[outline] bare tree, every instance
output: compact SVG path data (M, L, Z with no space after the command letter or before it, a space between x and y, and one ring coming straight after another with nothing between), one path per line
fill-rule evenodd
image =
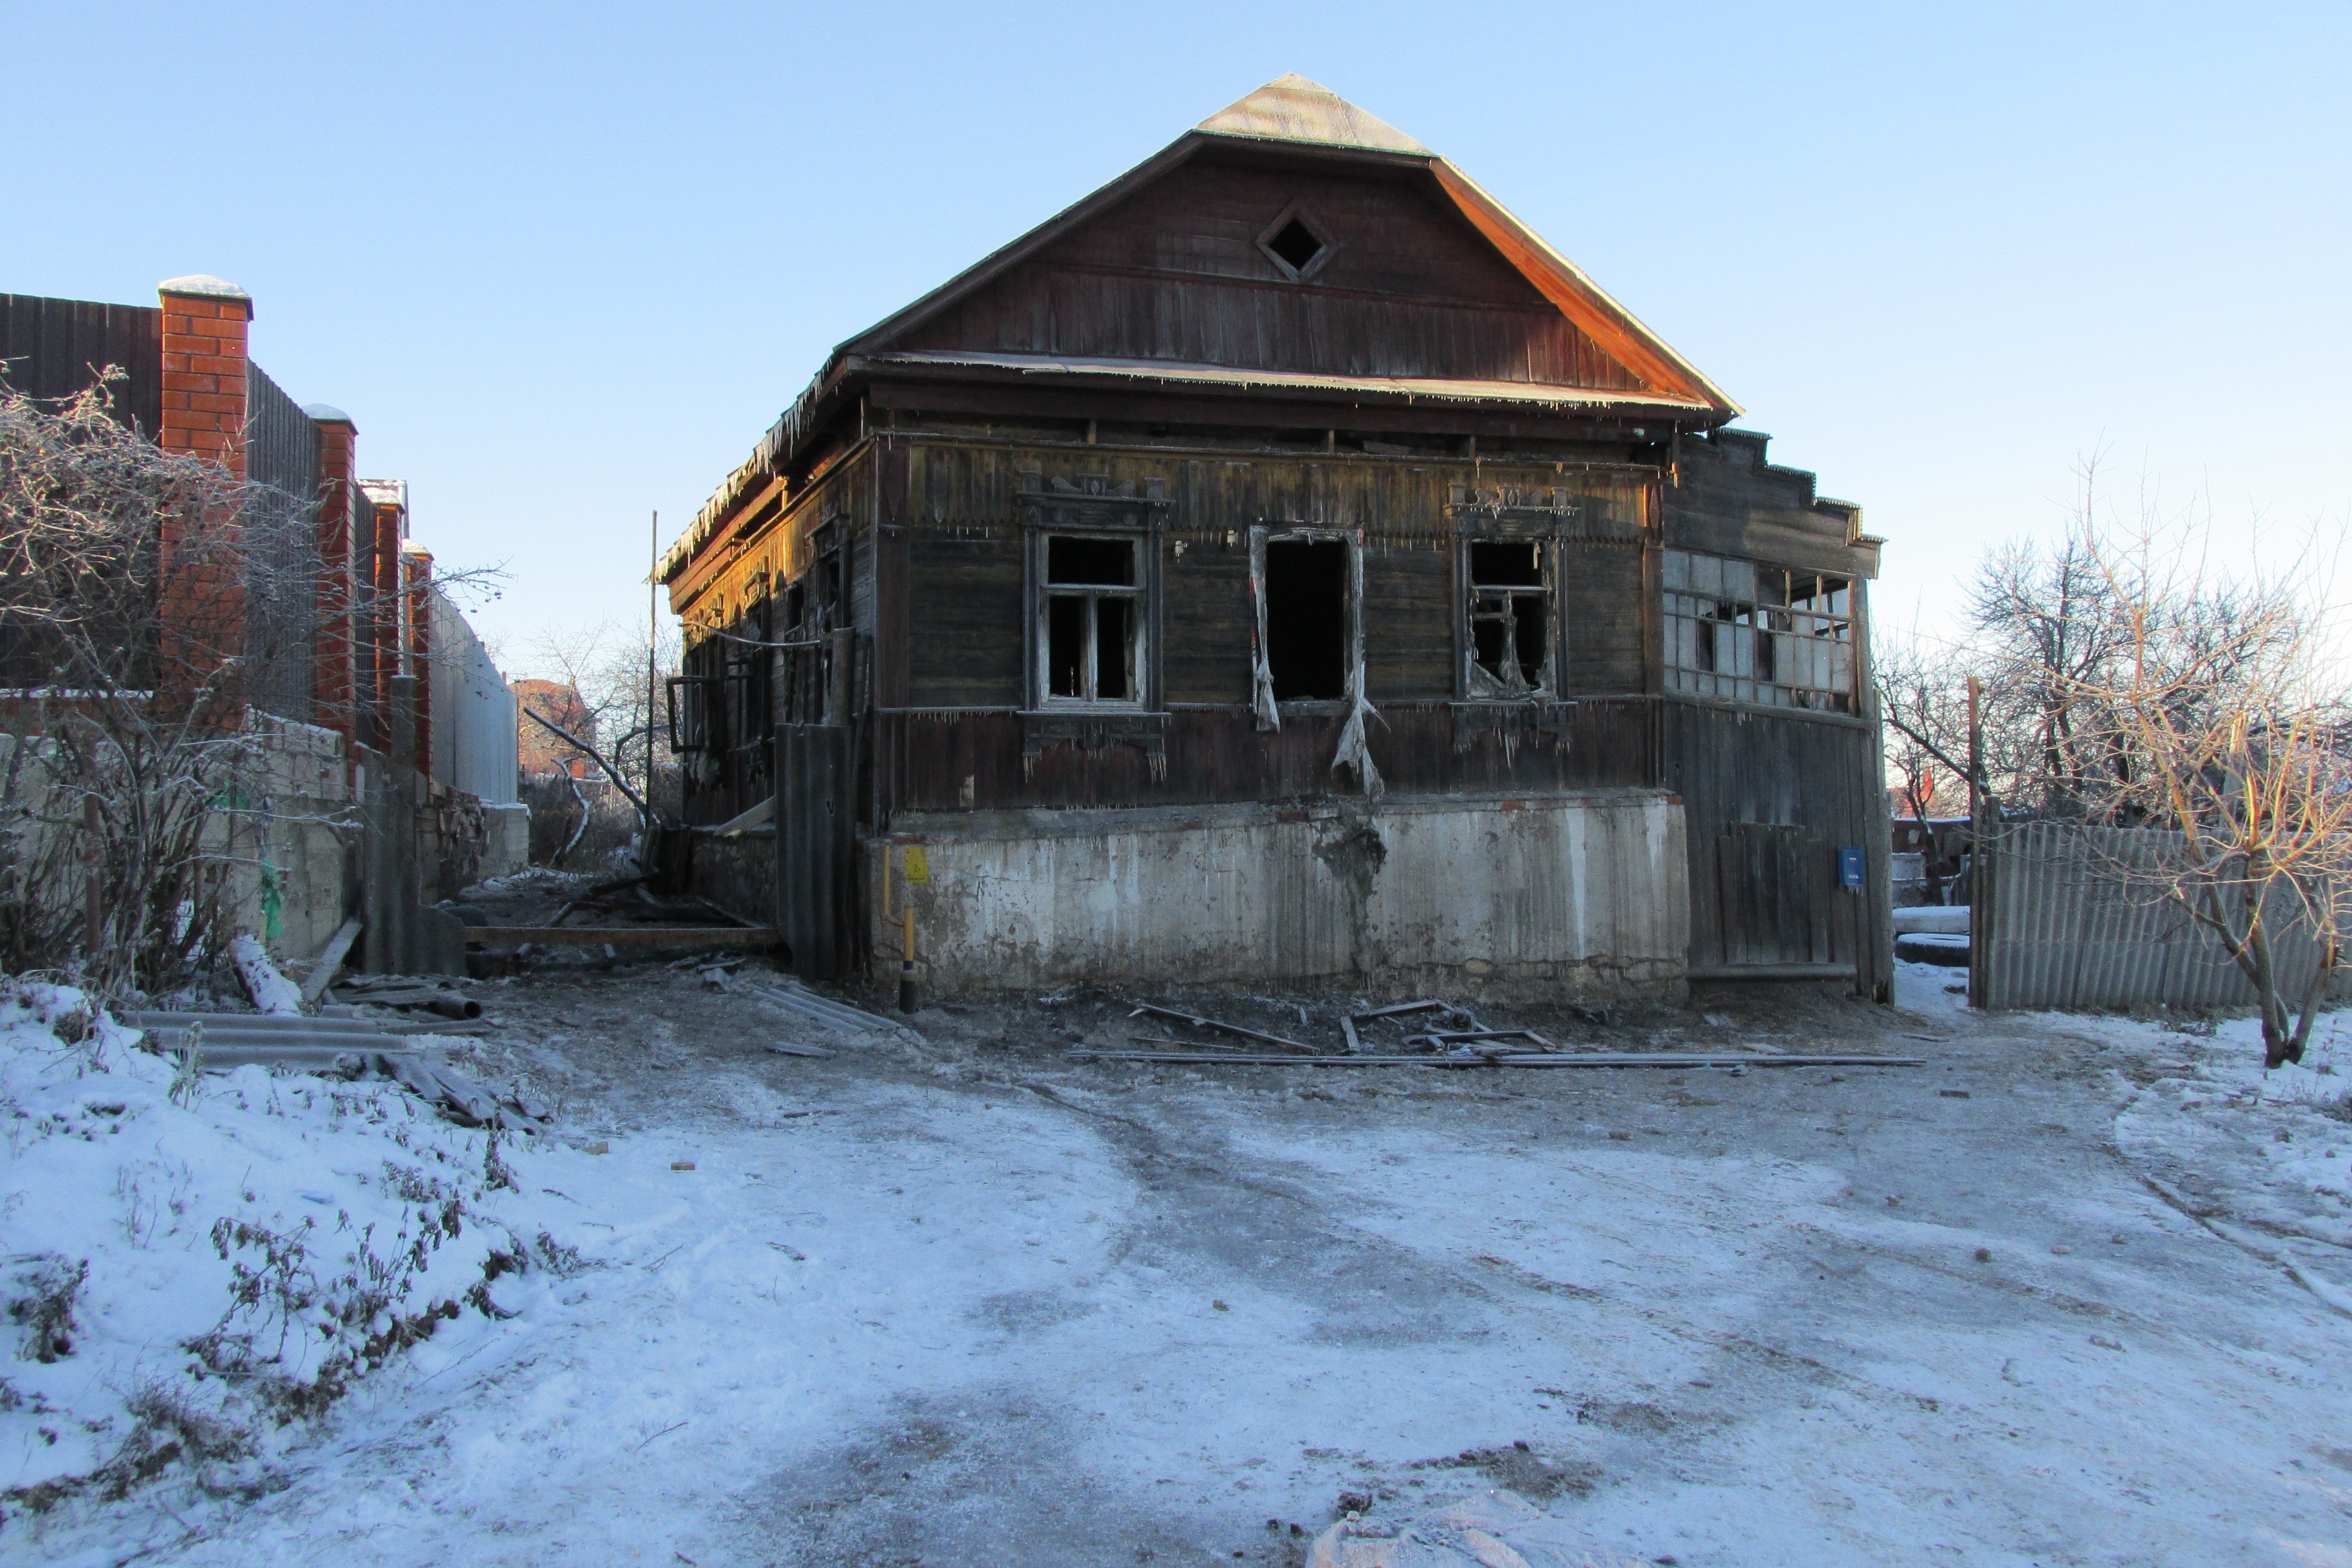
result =
M680 771L670 762L664 682L677 670L682 644L675 622L663 625L649 668L644 631L604 621L541 630L529 638L530 662L542 677L566 688L578 698L578 712L566 713L524 704L525 721L559 737L593 764L627 803L636 820L629 851L643 870L661 826L679 820L681 798ZM627 831L602 815L573 784L570 787L581 816L577 828L552 858L558 865L582 842L593 825L604 845Z
M1950 858L1954 847L1934 824L1937 817L1957 815L1965 809L1969 753L1964 678L1951 650L1930 644L1915 631L1906 636L1890 636L1874 650L1872 671L1880 715L1889 732L1885 751L1887 773L1925 836L1929 901L1940 901L1944 896L1937 864Z
M324 580L315 530L317 500L238 479L215 461L165 450L110 416L110 393L121 374L110 370L80 395L35 399L0 384L0 970L68 969L100 991L173 989L202 976L234 933L225 924L250 893L267 909L276 890L267 848L271 826L310 822L272 792L269 721L252 706L310 693ZM387 595L362 582L337 582L338 646L382 673L412 657L408 605L435 586L461 586L490 574L468 572L425 584L412 574ZM352 729L357 708L301 715ZM341 808L316 822L337 832L357 829Z
M10 682L5 700L6 759L0 775L0 969L72 966L100 987L174 985L191 977L214 946L232 870L251 848L247 780L257 761L253 737L228 719L241 695L238 615L247 569L241 522L257 504L256 489L195 456L167 453L109 416L107 382L48 405L0 386L0 651Z
M2205 566L2199 536L2146 522L2126 531L2079 525L2068 544L2092 573L2107 606L2111 656L2070 679L2058 696L2079 719L2071 738L2097 764L2093 798L2109 820L2158 830L2150 854L2101 856L2101 876L2180 909L2231 957L2255 994L2268 1068L2299 1060L2340 963L2347 916L2352 913L2352 770L2344 743L2352 710L2325 658L2329 622L2326 569L2334 552L2308 548L2286 569L2224 578ZM2309 942L2309 972L2294 973L2284 938Z

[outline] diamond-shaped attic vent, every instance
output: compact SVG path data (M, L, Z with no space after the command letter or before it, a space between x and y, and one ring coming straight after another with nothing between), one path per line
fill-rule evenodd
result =
M1331 253L1333 247L1309 218L1295 205L1277 216L1258 239L1259 247L1296 281L1308 277Z
M1269 247L1295 270L1302 271L1324 248L1323 242L1301 221L1295 217L1269 241Z

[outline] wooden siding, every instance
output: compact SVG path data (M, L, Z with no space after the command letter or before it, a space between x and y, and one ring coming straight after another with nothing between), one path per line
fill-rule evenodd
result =
M1454 658L1457 610L1454 550L1450 540L1422 542L1393 539L1366 551L1363 608L1366 694L1376 704L1410 700L1444 700L1457 696Z
M67 396L92 384L104 366L120 365L128 376L113 389L115 417L153 437L161 425L161 310L157 308L0 294L0 378L20 392L42 398Z
M1789 568L1822 571L1865 578L1877 574L1878 542L1861 537L1859 507L1817 496L1811 473L1771 465L1766 458L1768 437L1748 431L1719 431L1707 437L1685 437L1679 445L1675 485L1666 490L1663 509L1667 546L1735 557Z
M1644 621L1647 612L1643 549L1631 542L1591 542L1563 544L1559 560L1567 650L1563 696L1639 692L1645 689Z
M1754 952L1760 912L1770 908L1810 944L1820 924L1860 921L1863 937L1842 939L1840 961L1860 960L1868 974L1882 960L1868 933L1884 928L1888 849L1874 727L1857 721L1786 716L1775 712L1671 698L1662 700L1663 782L1684 800L1691 868L1692 966L1696 969L1770 961ZM1744 825L1794 829L1816 861L1843 846L1862 846L1868 858L1864 887L1858 894L1835 890L1832 880L1810 883L1804 910L1788 906L1797 889L1748 887L1727 899L1723 840L1742 865L1763 865L1769 857L1756 835L1738 832ZM1814 910L1822 898L1853 900L1858 910ZM1811 876L1828 876L1822 864L1807 861Z
M1172 544L1162 549L1171 554L1165 582L1161 639L1165 700L1180 704L1246 702L1251 689L1250 645L1255 621L1246 542L1229 548L1221 540L1190 542L1182 557L1172 557Z
M1023 556L1017 527L981 525L956 531L929 529L914 531L910 545L911 634L908 638L911 664L910 701L923 707L1023 706L1024 647Z
M953 810L973 803L991 808L1160 805L1344 795L1354 792L1330 770L1342 721L1338 715L1289 715L1279 731L1259 732L1245 708L1179 710L1168 719L1164 776L1156 777L1142 749L1124 743L1050 745L1024 771L1023 720L1018 713L904 710L872 714L881 811ZM1538 792L1559 788L1656 784L1659 767L1656 704L1649 699L1584 702L1562 710L1564 731L1555 736L1523 724L1510 729L1486 728L1488 718L1445 703L1397 704L1382 709L1369 742L1375 763L1392 794Z
M1560 471L1557 466L1430 462L1337 456L1223 458L1083 447L1029 447L910 441L908 707L1024 706L1021 494L1023 483L1101 479L1111 487L1160 485L1171 502L1159 552L1165 600L1159 638L1166 700L1176 704L1246 702L1249 692L1248 647L1255 615L1247 576L1248 528L1307 524L1361 533L1365 544L1366 690L1375 704L1456 698L1454 551L1464 500L1524 500L1574 507L1573 514L1540 525L1617 536L1569 629L1571 665L1591 670L1581 692L1643 690L1641 542L1651 470L1630 466Z
M1533 287L1419 171L1345 172L1276 166L1202 153L888 346L1166 360L1348 375L1461 378L1639 391L1644 383L1607 353ZM1259 235L1295 206L1330 247L1305 281L1295 281L1256 245Z

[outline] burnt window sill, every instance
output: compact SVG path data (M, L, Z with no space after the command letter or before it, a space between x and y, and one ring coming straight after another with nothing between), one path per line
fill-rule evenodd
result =
M1034 761L1048 748L1066 745L1094 752L1116 745L1133 746L1146 754L1154 780L1165 777L1165 734L1171 715L1164 710L1146 710L1138 706L1075 705L1022 711L1024 778L1034 776Z

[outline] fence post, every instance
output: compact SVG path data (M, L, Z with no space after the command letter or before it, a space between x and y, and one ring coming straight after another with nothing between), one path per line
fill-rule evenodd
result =
M1972 675L1967 679L1969 791L1971 843L1970 858L1969 965L1968 1000L1971 1008L1987 1007L1992 988L1988 974L1991 936L1994 845L1990 827L1990 792L1985 788L1980 679Z

